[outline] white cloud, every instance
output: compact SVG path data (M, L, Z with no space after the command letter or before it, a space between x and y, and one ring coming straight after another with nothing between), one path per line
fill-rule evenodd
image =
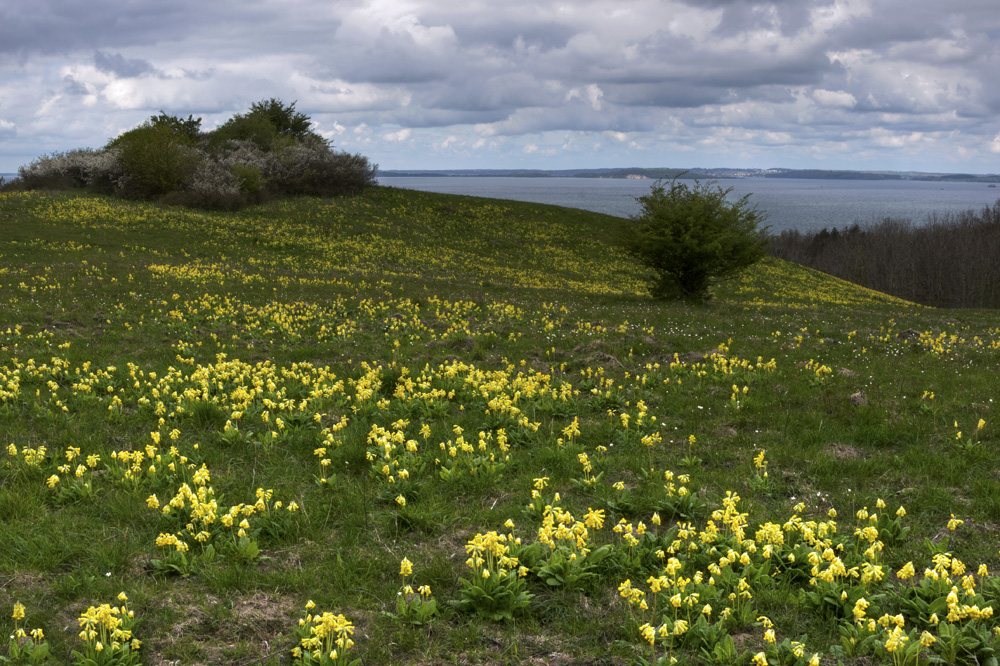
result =
M8 171L42 153L98 144L160 111L201 116L208 130L258 100L273 97L291 101L315 120L317 131L347 150L362 151L388 169L398 160L455 159L455 166L487 166L475 152L489 149L489 159L524 165L525 156L553 166L604 165L609 158L631 165L631 159L724 163L742 154L766 161L768 166L822 162L847 168L861 156L898 165L901 153L915 161L907 167L934 170L934 161L961 162L961 171L994 171L1000 144L995 121L1000 108L1000 12L984 0L810 0L755 2L718 0L510 0L502 5L486 0L278 0L122 4L108 0L93 0L79 7L54 0L35 0L32 10L6 16L4 49L0 54L0 114L4 143L0 171Z
M382 138L387 141L392 142L406 142L410 137L413 131L409 128L405 128L398 131L383 134Z
M857 101L851 93L844 91L833 91L822 89L817 89L812 92L812 96L820 105L830 107L840 107L849 108L856 105Z

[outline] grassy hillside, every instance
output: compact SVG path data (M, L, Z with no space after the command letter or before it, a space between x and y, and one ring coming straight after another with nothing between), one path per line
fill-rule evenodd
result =
M999 588L997 538L1000 504L997 415L1000 317L996 311L947 311L920 307L773 259L721 288L707 308L656 304L643 295L641 270L615 247L618 218L555 207L375 188L354 199L297 199L229 214L209 214L89 196L34 193L0 194L0 574L1 632L40 628L60 664L75 650L108 659L116 648L77 636L89 608L126 606L143 664L288 664L310 630L342 637L337 663L626 664L675 659L689 663L748 663L762 651L771 664L844 663L991 663Z

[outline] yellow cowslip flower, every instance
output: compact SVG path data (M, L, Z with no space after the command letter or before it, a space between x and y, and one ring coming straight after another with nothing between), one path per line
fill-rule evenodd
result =
M764 634L764 641L772 644L776 642L776 638L775 633L773 629L767 629Z
M399 506L404 507L406 506L406 500L404 496L402 495L398 495L395 499L395 501Z
M938 640L934 636L926 631L923 631L920 636L919 641L923 647L928 647Z
M640 633L643 638L652 646L655 642L655 638L656 636L655 629L652 628L649 623L644 623L640 628Z
M866 610L870 604L864 597L860 597L856 603L852 612L859 626L862 624L866 614Z
M59 482L60 480L58 476L53 474L46 481L47 486L51 489L55 487Z
M915 570L912 562L907 562L896 574L899 579L904 580L911 578L915 575Z
M408 559L404 557L401 561L400 568L400 576L407 576L412 575L412 563Z
M688 622L682 619L677 619L674 623L673 634L677 636L681 635L687 631L689 627Z
M755 666L768 666L768 663L766 655L762 650L753 656L752 661Z
M951 514L951 519L947 522L947 527L950 531L954 531L958 527L964 524L964 521L956 518L954 514Z
M900 506L896 512L896 516L900 518L904 517L906 514L906 512L903 506Z
M567 438L572 440L573 437L580 434L579 423L578 417L574 417L573 422L561 431Z
M605 518L605 514L604 510L594 510L588 506L588 511L584 518L584 523L587 528L592 529L601 529L603 526Z
M814 653L809 662L808 661L808 666L820 666L820 658L818 653Z
M24 605L19 602L15 602L13 609L13 613L12 618L15 620L20 620L24 619L25 615L25 609Z
M536 490L540 491L545 489L548 485L549 477L541 477L533 479L533 485Z
M985 420L981 418L978 422L977 427L977 431L982 430L986 424Z
M897 626L890 632L884 645L886 650L891 653L903 647L909 638L903 631L901 627Z
M429 585L421 585L418 589L419 595L426 597L430 597L432 593Z

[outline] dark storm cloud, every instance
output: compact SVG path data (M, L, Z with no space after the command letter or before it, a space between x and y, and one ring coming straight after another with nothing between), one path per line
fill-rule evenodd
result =
M99 51L94 54L94 62L97 69L101 71L113 74L119 77L133 77L156 73L156 69L147 61L137 58L126 58L119 53L109 54Z
M83 3L72 0L44 0L32 2L7 3L4 10L3 52L23 58L35 54L63 54L81 50L91 50L94 46L123 47L179 39L188 33L191 20L199 10L204 11L206 3L184 0L157 3L96 0Z
M89 89L82 83L76 80L71 76L66 76L63 80L65 85L63 89L67 95L85 95L90 93Z
M488 46L500 50L514 49L520 45L526 49L544 52L565 47L571 37L575 34L575 30L570 26L550 21L532 23L513 17L484 17L479 20L474 20L455 26L456 35L463 46L474 47Z

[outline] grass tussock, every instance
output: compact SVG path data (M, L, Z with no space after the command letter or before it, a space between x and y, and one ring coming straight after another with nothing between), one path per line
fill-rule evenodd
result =
M718 287L709 306L659 305L643 294L643 269L610 246L616 218L543 206L371 188L355 198L275 200L237 212L205 212L91 195L17 192L0 194L0 580L9 609L0 618L0 655L17 663L269 664L532 663L850 664L995 663L1000 478L995 370L1000 359L1000 318L995 311L933 310L773 258Z

